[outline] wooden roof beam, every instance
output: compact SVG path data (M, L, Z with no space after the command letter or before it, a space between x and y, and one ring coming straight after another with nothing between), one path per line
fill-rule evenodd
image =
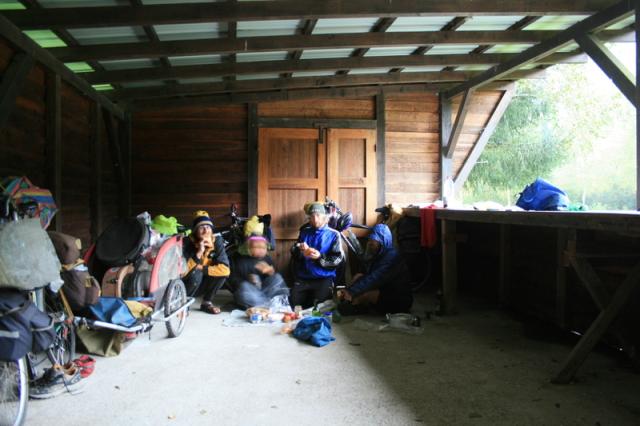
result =
M110 94L112 99L123 100L132 100L146 98L161 98L175 96L183 96L231 92L253 92L275 90L285 90L324 87L332 87L366 85L374 85L440 82L446 82L453 83L467 80L480 73L455 71L452 72L391 73L373 74L365 74L342 76L305 77L287 79L268 79L182 85L171 87L153 87L115 91ZM535 70L518 71L505 78L513 80L525 78L540 78L544 72Z
M82 76L92 84L109 83L187 78L197 78L262 73L288 73L306 71L317 71L343 69L372 68L403 66L444 66L477 65L481 64L494 65L514 58L517 54L462 54L458 55L418 55L317 59L267 61L230 64L226 63L206 65L180 66L169 69L155 68L143 68L86 73ZM574 53L556 53L544 58L538 64L575 63L586 63L586 55L579 52Z
M474 92L474 89L470 89L465 91L459 106L455 121L451 129L447 145L446 145L444 154L445 158L450 159L452 158L458 143L460 135L462 134L462 129L464 125L464 121L468 112Z
M253 1L233 3L205 3L149 5L138 8L122 6L57 8L48 8L44 10L26 10L2 11L4 15L22 29L34 29L125 26L137 26L167 24L264 20L377 17L427 16L525 15L532 16L575 14L593 14L611 5L611 0L560 0L551 2L535 0L505 0L498 2L463 0L454 1L426 0L417 1L413 0L284 0L271 2Z
M335 34L256 37L229 39L208 39L171 41L143 43L120 43L84 46L62 47L46 49L62 61L113 60L119 59L150 58L165 56L184 56L204 54L223 54L290 50L352 48L444 44L509 44L538 43L562 33L557 31L435 31L437 32L377 33ZM600 39L608 41L612 38L626 37L632 40L629 29L602 31L599 35Z
M394 23L396 18L380 18L374 25L369 32L386 32L389 27ZM351 53L350 57L362 57L368 52L370 48L366 47L356 49ZM336 71L336 75L347 75L350 70L346 69Z
M588 33L596 32L629 16L634 12L635 1L624 0L612 6L575 24L567 29L532 47L519 54L516 58L493 67L468 81L453 88L444 93L448 99L471 88L476 88L501 77L521 67L536 61L571 43L575 39ZM521 31L525 33L529 31Z
M318 20L316 19L310 19L304 21L301 29L299 33L301 35L308 35L312 34L313 30L314 30ZM303 54L303 50L296 50L289 53L289 59L294 60L299 60ZM291 72L287 72L282 75L283 78L289 78L293 75Z

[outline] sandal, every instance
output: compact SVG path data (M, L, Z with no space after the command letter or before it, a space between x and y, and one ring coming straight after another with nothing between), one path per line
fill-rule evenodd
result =
M216 315L221 313L221 312L220 308L216 306L209 302L210 303L205 303L201 304L200 309L200 310L209 314Z

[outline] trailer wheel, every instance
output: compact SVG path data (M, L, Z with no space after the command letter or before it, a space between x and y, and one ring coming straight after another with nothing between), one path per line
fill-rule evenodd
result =
M164 311L165 317L169 316L175 312L186 303L187 299L186 289L184 284L181 280L177 279L170 282L166 291L164 305ZM187 317L187 311L183 310L182 312L165 322L169 337L178 337L184 329Z

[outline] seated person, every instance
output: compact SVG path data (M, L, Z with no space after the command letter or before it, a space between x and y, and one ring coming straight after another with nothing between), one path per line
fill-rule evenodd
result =
M234 298L236 303L244 308L259 306L268 307L272 298L279 296L289 296L289 290L281 275L275 272L273 261L267 253L268 247L268 240L262 236L250 236L247 241L248 255L237 255L233 260L232 273L230 279L234 284Z
M292 258L294 265L294 283L291 293L290 301L292 308L299 304L304 310L317 302L322 302L333 297L333 282L336 276L336 268L343 262L344 258L339 232L327 226L327 215L323 203L310 203L305 210L309 217L309 222L302 227L296 244L291 248Z
M386 224L378 224L373 227L368 239L365 252L365 273L354 276L352 284L345 289L339 291L338 298L346 302L338 305L339 313L347 315L366 312L370 306L380 313L390 313L409 312L413 299L410 286L410 273L403 259L393 247L391 231Z
M196 211L194 215L191 237L185 241L183 251L184 256L187 260L187 272L183 278L189 297L203 291L203 299L200 308L204 312L212 314L219 314L221 309L213 304L213 299L217 292L230 274L229 262L221 236L213 237L213 223L206 211Z

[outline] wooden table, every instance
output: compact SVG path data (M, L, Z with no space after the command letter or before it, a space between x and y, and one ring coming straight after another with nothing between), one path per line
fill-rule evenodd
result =
M442 296L442 309L444 314L454 314L457 310L458 264L457 259L457 244L465 238L457 232L457 222L468 222L494 224L499 226L499 292L501 301L506 302L510 278L510 235L512 226L549 227L557 229L557 294L556 313L560 326L564 320L564 309L566 293L566 285L565 281L566 267L572 266L600 310L600 313L576 345L553 381L555 383L568 383L572 378L589 353L611 325L627 302L640 282L640 253L582 252L576 248L576 230L586 230L610 232L632 238L640 238L640 213L634 212L550 212L528 211L486 211L447 209L438 209L436 213L436 219L441 221L442 264L443 271ZM606 288L589 261L593 258L618 256L634 258L635 263L612 295ZM622 334L614 330L623 347L632 348ZM419 216L419 209L405 209L405 214L412 216Z

